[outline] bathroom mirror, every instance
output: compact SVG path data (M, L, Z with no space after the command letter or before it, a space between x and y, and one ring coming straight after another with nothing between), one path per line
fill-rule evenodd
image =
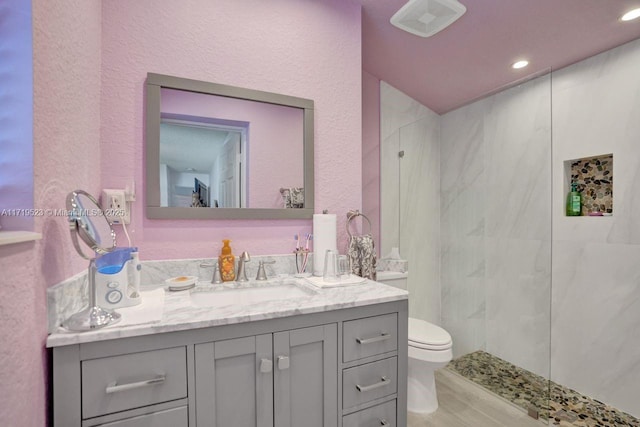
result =
M312 218L313 211L313 100L207 82L149 73L146 83L146 216L152 219L281 219Z

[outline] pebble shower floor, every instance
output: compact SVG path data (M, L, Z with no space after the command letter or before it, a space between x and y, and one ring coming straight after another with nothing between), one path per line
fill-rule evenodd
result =
M539 417L550 425L556 425L570 427L619 427L623 426L640 427L640 420L617 409L539 376L483 351L477 351L453 360L446 368L482 386L497 395L528 411L532 406L538 410Z

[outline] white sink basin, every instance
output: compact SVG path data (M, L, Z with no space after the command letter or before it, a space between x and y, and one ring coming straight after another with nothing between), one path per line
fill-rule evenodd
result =
M300 286L295 283L278 283L276 284L245 286L238 288L196 289L192 292L190 297L193 304L198 307L216 307L232 305L250 305L267 301L282 300L286 300L310 296L316 292Z

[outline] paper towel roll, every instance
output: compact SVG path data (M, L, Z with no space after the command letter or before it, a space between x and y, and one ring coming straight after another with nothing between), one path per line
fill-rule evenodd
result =
M322 276L324 267L324 258L327 250L337 250L337 227L336 229L337 220L335 214L313 214L313 251L314 255L313 262L314 276Z

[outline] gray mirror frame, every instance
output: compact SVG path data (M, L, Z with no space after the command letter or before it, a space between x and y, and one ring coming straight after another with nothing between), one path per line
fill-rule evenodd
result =
M312 219L314 211L314 104L313 100L208 82L152 73L148 73L146 81L146 127L145 131L146 157L146 217L150 219ZM161 119L160 96L162 88L167 88L262 102L304 109L304 182L305 198L304 209L231 208L160 207L160 125Z

